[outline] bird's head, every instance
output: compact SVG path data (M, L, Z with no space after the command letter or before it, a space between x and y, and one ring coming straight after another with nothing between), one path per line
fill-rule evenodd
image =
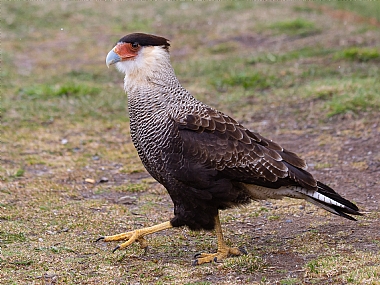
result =
M153 35L141 33L133 33L123 37L118 41L113 49L107 54L106 63L108 67L114 64L118 70L126 75L126 78L132 74L134 75L143 74L148 75L156 71L156 67L169 61L169 47L170 45L167 39Z

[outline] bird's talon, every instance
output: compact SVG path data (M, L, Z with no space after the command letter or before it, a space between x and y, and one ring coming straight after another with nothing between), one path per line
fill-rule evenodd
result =
M135 241L139 242L141 250L142 249L144 249L148 247L148 243L144 237L141 237L139 238Z
M120 246L118 246L114 248L112 252L115 253L119 248L120 250Z
M197 266L198 264L198 260L196 259L197 260L193 260L192 265L193 266Z
M215 256L213 260L216 264L218 261L217 256L216 258Z
M99 238L94 241L97 242L101 240L104 240L105 238L106 237L103 236L99 237Z
M194 255L194 259L196 259L202 255L201 253L197 253Z

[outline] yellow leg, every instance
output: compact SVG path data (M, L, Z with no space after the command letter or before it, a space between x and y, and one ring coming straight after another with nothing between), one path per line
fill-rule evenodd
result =
M197 254L193 257L195 257L195 261L192 263L195 265L199 265L205 263L214 262L212 261L218 262L229 256L238 256L242 254L247 254L246 250L237 248L228 247L225 242L224 239L220 222L219 218L219 214L215 218L215 230L217 238L218 246L217 252L215 253L203 253Z
M115 248L114 251L125 248L132 244L134 242L139 242L141 248L146 249L148 246L148 244L144 237L144 236L160 231L171 228L173 227L169 221L163 223L149 227L144 228L131 231L124 233L119 234L110 236L106 236L98 238L96 241L102 240L107 242L111 241L115 241L126 240L126 241Z

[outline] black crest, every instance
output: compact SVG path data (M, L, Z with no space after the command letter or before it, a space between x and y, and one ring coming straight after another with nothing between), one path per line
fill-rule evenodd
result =
M141 33L133 33L125 36L119 40L119 42L130 43L136 43L142 46L164 46L166 50L167 49L169 48L170 44L168 39L158 36L149 34Z

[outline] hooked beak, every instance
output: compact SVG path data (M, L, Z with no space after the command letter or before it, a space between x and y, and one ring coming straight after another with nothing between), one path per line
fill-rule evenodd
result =
M138 46L138 48L134 47L129 43L117 43L117 45L107 54L106 61L106 65L109 67L111 65L121 61L124 61L133 59L137 56L140 49Z
M106 64L108 68L109 66L121 61L122 60L120 56L113 50L115 49L112 49L107 55L106 60Z

